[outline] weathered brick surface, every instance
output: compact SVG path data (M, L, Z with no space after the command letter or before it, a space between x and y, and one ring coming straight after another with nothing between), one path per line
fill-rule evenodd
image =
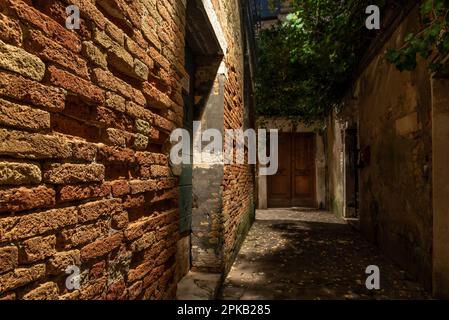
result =
M0 212L16 212L33 209L51 207L55 205L55 193L54 189L49 188L45 186L41 186L34 188L27 188L23 187L17 188L9 188L4 190L0 190Z
M23 242L22 246L21 255L21 259L20 257L21 262L27 263L39 261L44 259L47 257L51 256L56 253L55 247L56 245L56 235L51 235L47 237L37 237L29 239Z
M65 92L61 89L43 85L38 82L32 81L18 75L2 73L0 77L0 95L6 97L34 105L35 106L57 112L64 109L65 101Z
M41 181L41 171L39 166L34 163L17 162L1 161L0 164L0 185L11 185L34 184L39 184Z
M12 246L9 246L5 247L0 247L0 274L7 272L11 270L12 270L18 266L18 251L17 247Z
M3 43L5 42L0 41L0 68L14 72L38 81L42 80L45 72L45 64L37 57L20 48L10 45Z
M101 182L104 178L104 166L100 164L91 164L87 165L81 164L52 164L45 167L44 177L44 181L51 184L67 184L89 182Z
M50 115L48 112L26 106L21 105L4 100L0 98L0 125L11 127L27 130L38 131L50 128Z
M59 291L57 284L53 282L48 282L38 286L38 287L32 290L23 296L24 301L25 300L44 300L42 299L51 300L57 300Z
M186 19L186 1L152 0L71 0L70 4L78 5L81 11L81 30L66 30L65 23L67 1L0 0L0 299L167 299L175 297L175 250L178 237L178 180L170 171L168 139L171 130L183 124L183 89ZM241 38L238 31L226 30L227 41L232 44L226 66L235 73L230 75L226 93L228 125L237 129L243 121L241 97L242 65ZM250 202L250 180L246 166L234 170L224 181L226 217L231 217L226 231L234 240L236 228ZM213 0L213 4L224 29L240 29L238 11L234 4ZM79 266L85 276L80 290L64 289L65 268L71 265ZM231 182L234 176L245 185L241 189ZM238 208L231 205L230 194L239 202ZM227 21L231 9L233 21Z

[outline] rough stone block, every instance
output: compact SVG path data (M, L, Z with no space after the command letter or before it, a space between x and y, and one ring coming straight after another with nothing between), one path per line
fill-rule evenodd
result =
M75 266L80 267L81 263L80 258L80 250L71 250L73 251L60 252L56 253L47 263L47 273L54 275L65 273L66 268L70 266Z
M61 89L43 85L37 82L25 78L21 76L7 73L1 73L0 78L0 95L11 98L40 107L44 108L48 110L58 112L65 108L65 92Z
M70 145L59 137L37 134L33 134L17 131L0 129L0 155L6 155L23 158L39 159L52 158L68 158L71 156L72 152Z
M56 244L56 235L51 235L46 237L37 237L29 239L23 242L21 249L21 253L20 258L22 263L29 263L34 262L45 259L47 257L51 256L56 252L55 248Z
M49 231L53 231L76 224L78 221L76 208L73 207L56 209L19 216L8 217L0 219L0 242L17 240L39 235Z
M120 199L108 199L106 200L102 200L85 204L79 207L79 221L82 223L93 221L100 218L100 217L111 216L120 212L123 210L122 205Z
M15 289L22 286L26 285L41 278L45 275L45 264L39 264L33 266L29 268L25 268L15 269L15 270L2 275L0 275L0 292L4 292Z
M22 42L23 36L22 31L18 22L18 21L12 19L3 14L0 13L0 40L2 40L8 43L15 45L20 45Z
M0 190L0 212L16 212L33 209L40 208L45 208L54 206L55 202L55 192L53 189L43 186L38 187L29 189L24 187Z
M18 266L18 251L17 247L13 246L9 246L5 247L0 247L0 274L2 274L11 270L12 270Z
M99 48L95 46L93 42L89 41L85 41L84 43L83 41L83 52L82 50L83 55L89 59L94 65L106 68L107 66L106 54L103 53Z
M112 235L107 237L103 239L99 239L92 243L86 246L81 249L81 257L82 261L86 261L103 256L119 247L121 245L123 238L123 232L117 232Z
M36 184L40 183L42 179L41 175L41 171L39 166L35 164L22 162L12 162L0 161L0 185L13 185L32 184Z
M27 293L23 296L23 300L58 300L59 289L58 288L57 284L53 282L48 282L40 285L36 288Z
M0 40L0 68L1 68L17 73L34 80L39 81L43 79L45 72L45 64L37 57L31 54L20 48L9 45Z
M109 228L108 221L104 220L100 220L94 224L86 225L81 225L74 228L63 230L61 233L61 240L63 245L65 249L69 249L90 243L99 238L104 237L108 234Z
M26 130L26 129L34 131L37 131L50 128L50 115L48 112L26 106L19 105L2 99L0 99L0 124Z
M45 182L53 184L70 184L86 182L99 182L103 181L105 169L103 165L99 164L91 164L87 165L79 164L59 164L58 163L45 166L44 179Z
M49 76L49 80L52 84L56 86L61 87L89 101L100 104L103 104L105 100L105 95L103 90L92 84L88 81L71 74L67 72L57 68L51 65L48 69Z

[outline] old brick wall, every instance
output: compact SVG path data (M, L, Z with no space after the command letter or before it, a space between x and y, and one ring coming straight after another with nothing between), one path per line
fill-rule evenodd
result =
M400 46L405 36L418 28L418 11L414 10L400 25L381 50L356 81L354 88L348 95L345 105L342 110L334 119L329 134L330 169L331 181L330 189L331 199L335 200L334 210L341 214L343 205L342 144L342 130L347 121L358 122L360 148L365 155L363 167L359 169L360 177L360 226L363 234L378 245L393 259L412 276L419 279L427 288L431 288L432 264L432 171L431 97L430 76L425 62L421 60L415 72L400 72L385 60L386 49Z
M225 165L222 188L222 217L224 246L223 253L225 270L229 269L238 250L254 218L255 205L254 188L254 167L246 164L242 165L235 164L233 165ZM227 69L227 78L225 83L224 102L224 129L245 129L245 112L249 112L248 107L244 103L244 81L250 81L245 74L243 57L245 52L241 27L240 4L239 0L214 0L213 4L219 14L218 18L223 28L228 46L228 52L224 59Z
M185 1L173 0L76 0L64 1L0 0L0 299L42 299L46 298L77 299L157 299L174 297L176 286L173 280L175 265L175 247L178 236L177 179L173 178L168 165L168 135L173 128L182 126L181 80L184 75L184 47ZM78 5L81 11L81 28L72 32L65 28L65 7L70 4ZM81 268L81 289L70 292L65 285L65 268L71 264ZM241 113L233 111L237 122Z

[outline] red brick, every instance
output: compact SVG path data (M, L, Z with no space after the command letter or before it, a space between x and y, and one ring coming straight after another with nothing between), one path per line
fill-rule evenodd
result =
M9 246L5 247L0 247L0 274L2 274L11 270L12 270L18 266L18 251L17 247L13 246Z
M143 61L147 66L150 70L154 68L154 62L148 55L136 42L131 39L127 37L126 40L126 47L128 51L136 57Z
M145 262L139 265L135 268L128 271L128 276L127 278L130 283L140 280L144 278L146 274L150 273L153 270L154 266L154 261L145 261Z
M35 54L40 57L44 61L53 62L72 71L82 77L87 79L89 78L87 66L87 63L72 51L66 49L62 46L46 37L42 33L35 31L30 31L25 42L25 49L30 52Z
M128 225L129 221L128 213L126 211L122 211L113 215L111 221L111 227L114 229L119 230L124 228Z
M102 133L99 128L85 123L75 119L58 114L53 114L51 117L51 127L54 132L70 135L85 139L88 141L97 141Z
M158 115L155 115L154 118L154 125L159 128L166 131L166 132L170 132L175 129L176 129L176 127L173 123L166 119Z
M93 78L96 84L103 88L117 93L140 104L145 103L145 98L141 92L135 89L130 85L122 80L114 76L111 72L96 68L93 72Z
M140 194L138 195L128 195L124 200L123 207L126 209L138 208L143 206L146 204L147 200L145 196L146 195Z
M78 220L76 208L72 207L68 208L57 209L20 216L9 217L0 219L0 242L22 239L42 234L49 231L53 231L76 224Z
M146 193L144 192L155 191L157 188L157 181L155 180L133 180L129 182L131 189L131 193L133 194Z
M127 240L133 240L141 236L145 233L155 229L158 224L161 220L157 217L145 217L138 221L129 224L124 233Z
M72 148L72 158L76 160L78 160L90 162L94 161L97 155L97 147L95 144L82 142L83 141L72 141L68 144L70 144Z
M22 102L32 104L46 109L52 111L59 111L64 109L65 101L65 93L60 89L48 86L45 86L37 82L30 80L18 75L4 73L0 73L0 95L22 101Z
M123 209L120 199L109 199L105 200L102 200L85 204L79 207L79 221L83 223L85 222L94 221L102 217L112 216L112 215L120 213Z
M88 284L81 287L80 295L79 299L84 300L103 299L103 293L106 288L108 279L107 275L103 277L89 282Z
M114 197L119 197L130 193L130 188L129 184L127 180L119 180L111 182L112 193Z
M164 267L162 266L157 266L159 267L155 267L143 280L143 287L146 288L147 288L152 285L162 276L164 269Z
M58 298L59 290L57 284L53 282L48 282L38 286L38 287L30 291L24 295L22 299L25 300L57 300Z
M2 275L0 275L0 292L4 292L15 289L22 286L26 285L34 281L41 279L45 274L45 264L40 264L27 268L21 268Z
M130 164L135 163L135 158L134 153L131 149L121 148L115 148L107 146L104 146L100 148L99 153L99 160L103 162L116 163L122 163L120 164L126 163Z
M170 70L170 65L169 61L160 54L155 48L151 47L150 48L150 55L154 60L157 64L163 68L168 71Z
M52 275L56 275L65 273L66 268L73 265L79 267L81 263L80 258L80 254L79 250L71 250L73 251L60 252L56 253L47 263L47 272Z
M138 281L128 287L127 291L128 293L128 299L130 300L134 300L138 298L142 292L143 287L141 286L143 285L142 281Z
M152 84L148 82L145 82L142 87L142 91L143 93L147 99L148 105L149 105L154 108L161 109L170 108L172 103L170 99L163 93L159 90Z
M0 294L0 301L16 300L16 293L14 292L8 292L10 293Z
M18 22L18 21L12 19L8 17L1 13L0 14L0 40L2 40L6 42L7 43L15 45L20 45L22 42L22 31Z
M7 126L14 127L18 129L22 129L32 131L39 131L51 128L50 127L50 114L46 111L41 110L26 106L10 102L6 100L0 98L0 124Z
M132 117L136 119L141 119L147 121L151 125L154 121L155 114L149 110L142 107L135 103L129 101L129 102L126 103L126 113Z
M90 243L99 238L104 237L109 234L109 225L108 221L103 219L98 221L94 224L82 225L70 229L66 229L62 231L59 240L61 244L65 249L69 249Z
M145 152L136 152L135 156L136 156L137 163L140 165L151 165L155 164L162 165L168 165L168 159L166 155L157 153Z
M162 166L158 165L152 165L151 168L151 176L154 177L166 177L171 175L171 172L169 167Z
M101 261L97 263L93 264L89 271L89 278L94 279L98 279L104 276L106 272L106 263L105 261Z
M77 52L81 52L81 43L77 36L47 16L20 0L8 0L9 8L25 23L41 30L49 37L62 45L68 49Z
M97 27L104 29L106 24L106 20L102 13L101 12L95 5L95 3L90 0L71 0L70 3L78 6L79 7L81 12L81 16L85 17L88 19L93 21Z
M109 284L107 293L105 299L108 300L117 300L124 299L125 288L126 288L123 278L111 284Z
M52 158L57 158L62 159L70 157L72 153L70 146L58 137L39 134L32 134L24 132L11 130L0 129L0 155L9 155L14 157L39 159Z
M29 189L24 187L2 190L0 190L0 212L17 212L25 210L35 209L40 208L45 208L54 206L55 202L55 192L53 189L43 186L38 187Z
M58 202L66 202L97 198L105 197L109 195L111 191L111 186L107 182L102 184L78 185L71 185L61 186L58 190Z
M131 133L123 130L112 128L108 128L104 133L104 138L105 143L111 145L124 148L131 146L132 142L134 139L134 134Z
M91 164L87 165L79 164L71 164L67 163L63 164L56 163L45 166L45 171L43 176L45 181L52 184L68 184L88 182L101 182L104 178L104 166L100 164Z
M21 252L20 259L21 263L29 263L34 262L45 259L47 257L51 256L56 253L55 247L56 245L56 236L52 235L46 237L37 237L24 241L21 247Z
M132 131L133 125L133 121L126 116L122 113L106 108L102 107L98 107L95 111L94 117L94 121L104 127L109 127Z
M103 256L112 251L116 249L121 245L123 238L123 232L118 232L106 238L97 240L93 243L89 244L81 249L81 260L86 261Z
M96 86L85 80L60 69L59 69L54 66L50 66L48 69L49 82L56 86L61 87L71 92L80 96L89 101L101 104L103 104L105 100L105 92L101 89Z

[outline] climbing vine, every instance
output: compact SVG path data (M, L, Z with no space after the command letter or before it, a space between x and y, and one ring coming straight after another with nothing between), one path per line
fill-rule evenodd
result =
M323 119L334 106L342 99L347 85L363 53L375 33L366 29L365 24L366 15L365 10L368 5L375 4L382 7L385 1L365 0L348 0L344 1L328 0L293 0L294 12L288 16L286 21L270 29L262 31L259 38L260 54L256 83L256 91L257 111L258 115L277 116L290 116L299 117L302 121L307 122Z
M428 65L432 71L437 71L445 73L449 73L449 66L445 64L445 60L449 54L449 0L426 0L420 5L421 22L422 28L417 33L411 33L406 36L404 45L398 49L390 49L387 54L388 61L394 64L400 71L409 70L414 70L417 65L417 58L420 56L425 59L430 59L433 61Z

